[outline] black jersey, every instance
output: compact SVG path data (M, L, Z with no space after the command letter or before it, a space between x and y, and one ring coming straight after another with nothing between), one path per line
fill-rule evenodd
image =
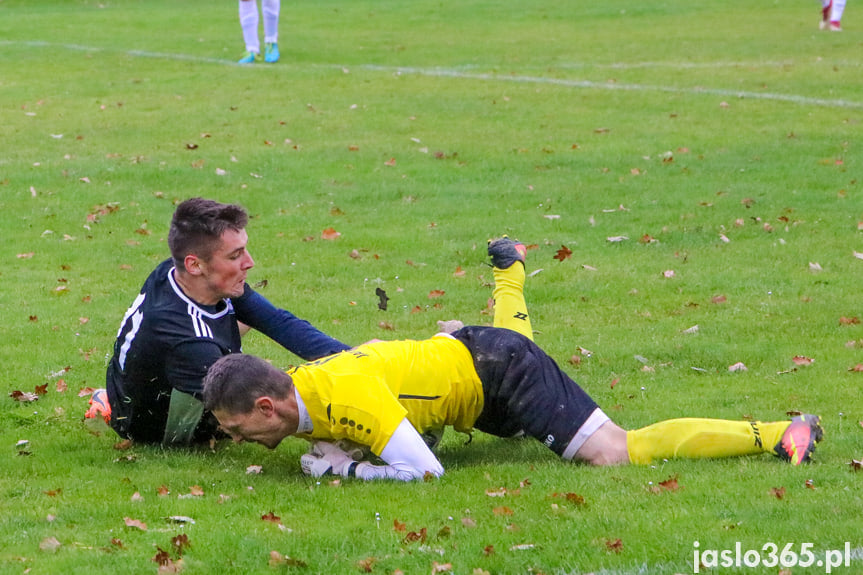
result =
M302 359L312 360L348 349L347 345L321 332L308 322L297 317L286 310L276 307L246 284L240 297L223 300L213 306L201 305L185 295L174 279L174 263L169 259L160 264L148 277L140 293L123 317L106 377L106 386L112 410L112 425L120 436L142 442L161 442L168 419L171 394L174 389L200 399L203 379L209 367L222 355L241 352L238 320L263 333ZM215 430L215 418L206 417L200 422L199 437Z
M184 294L174 279L172 260L167 260L158 266L147 279L140 293L124 316L115 342L113 356L107 371L106 384L112 410L112 426L123 437L145 442L158 442L162 440L168 415L171 392L175 389L200 398L203 379L209 367L221 356L242 351L240 334L231 299L222 300L215 306L201 305Z

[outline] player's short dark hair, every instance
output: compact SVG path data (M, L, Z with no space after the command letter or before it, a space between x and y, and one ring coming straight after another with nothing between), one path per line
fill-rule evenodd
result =
M223 356L210 367L203 381L203 395L204 405L207 410L222 410L234 414L247 413L252 410L258 397L268 396L278 399L286 399L293 386L291 376L256 356L238 353Z
M205 261L209 260L219 245L218 241L226 230L243 230L248 222L248 214L241 206L233 204L225 204L203 198L197 197L186 200L178 205L173 215L168 236L168 243L175 265L182 269L186 255L194 254Z

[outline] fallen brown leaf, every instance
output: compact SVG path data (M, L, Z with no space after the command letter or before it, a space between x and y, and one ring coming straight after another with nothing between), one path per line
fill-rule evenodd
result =
M402 541L402 544L410 544L418 541L422 543L426 542L427 536L427 528L423 527L419 532L414 532L412 531L406 534L406 535Z
M40 550L47 553L56 553L62 545L55 537L47 537L40 542L39 547Z
M147 527L146 523L144 523L138 520L127 517L124 517L124 521L126 526L135 528L139 529L143 531L147 531Z
M172 538L171 541L172 546L176 551L178 555L182 555L185 549L191 546L187 534L183 533Z
M561 248L559 249L554 257L554 259L558 260L562 262L572 256L573 251L564 245L561 245Z
M10 392L9 396L16 401L23 402L30 402L38 400L38 395L34 393L27 392L23 392L19 390L15 390Z

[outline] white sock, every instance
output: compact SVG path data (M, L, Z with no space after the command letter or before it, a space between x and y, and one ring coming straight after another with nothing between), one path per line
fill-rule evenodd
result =
M257 0L239 0L239 17L242 29L246 50L260 54L260 45L258 35L259 13L258 15Z
M831 5L831 0L821 0L822 5L822 9L826 8Z
M280 0L262 0L262 6L264 25L265 43L274 43L278 41L278 24L280 8Z
M846 0L833 0L830 19L831 22L840 22L842 17L846 2Z

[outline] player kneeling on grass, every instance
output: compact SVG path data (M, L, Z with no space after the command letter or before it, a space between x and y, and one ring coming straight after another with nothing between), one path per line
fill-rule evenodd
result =
M818 416L803 415L788 421L767 423L694 418L669 420L628 432L612 422L596 403L529 338L529 320L521 293L524 282L524 249L510 240L501 240L488 246L495 268L495 323L509 328L472 326L421 341L372 342L283 372L257 357L238 353L220 358L209 370L204 382L204 402L235 441L253 441L274 449L285 437L296 436L313 441L313 450L302 457L303 471L317 477L326 473L350 477L414 480L427 474L443 475L444 469L423 438L423 434L438 435L447 425L465 433L475 429L505 438L522 432L539 440L561 457L599 465L634 463L644 464L656 459L677 457L696 458L772 453L796 465L808 461L822 433ZM383 466L358 460L335 444L342 439L364 446L383 461Z

